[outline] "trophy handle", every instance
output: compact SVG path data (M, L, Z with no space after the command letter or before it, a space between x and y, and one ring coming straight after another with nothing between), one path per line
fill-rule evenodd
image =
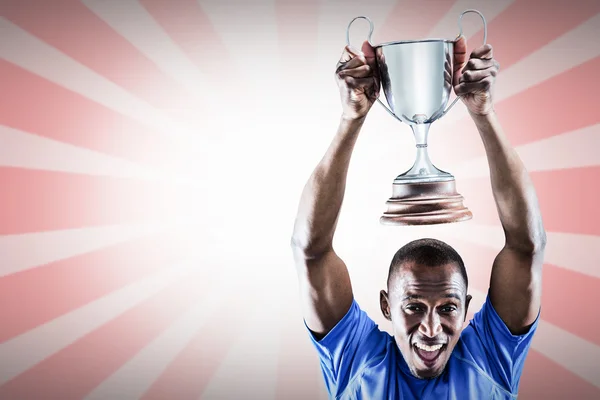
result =
M370 28L367 40L373 47L371 40L374 29L374 25L372 21L368 17L364 16L358 16L351 20L347 27L346 38L346 42L348 46L351 46L350 41L350 29L352 24L358 19L365 19L369 24ZM397 119L401 122L404 122L400 118L395 115L393 111L387 106L377 97L377 102L381 104L386 110L390 115Z
M475 13L479 15L483 21L484 33L483 41L483 45L485 45L487 41L487 22L485 18L482 13L477 10L473 9L469 9L464 11L459 15L458 24L460 29L459 38L463 34L462 19L465 14L470 13ZM459 99L458 95L454 100L443 112L440 117L446 114L455 104Z
M364 16L358 16L351 20L349 24L348 25L346 35L346 41L348 46L351 46L350 41L350 33L349 35L351 25L358 19L364 19L369 22L370 30L368 36L368 41L371 46L373 46L371 42L372 32L373 34L374 29L374 25L372 21L368 17Z

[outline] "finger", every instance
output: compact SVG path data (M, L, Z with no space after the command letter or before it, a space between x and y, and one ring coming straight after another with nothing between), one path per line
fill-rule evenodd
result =
M454 87L454 90L457 96L461 96L467 94L471 94L487 92L491 88L493 81L493 77L489 76L477 82L464 82Z
M498 71L495 66L493 66L486 69L480 70L468 70L463 72L460 78L459 83L465 82L466 83L471 83L479 81L489 76L496 77Z
M368 65L366 59L361 55L362 56L357 56L346 62L338 64L337 68L336 69L336 73L338 73L343 70L351 69L366 65Z
M482 59L472 58L467 61L467 62L463 70L463 72L469 70L481 70L489 68L494 66L499 65L495 60L491 59Z
M347 87L351 89L370 89L375 90L376 86L374 83L374 77L356 78L349 76L342 78L346 83Z
M340 71L339 71L338 75L341 77L349 76L355 78L364 78L372 75L372 68L368 65L363 65L358 67L350 69L344 69Z
M376 56L375 48L367 41L364 41L361 48L362 52L367 59L370 58L375 58Z
M471 54L470 58L487 59L492 59L493 57L493 49L491 45L490 44L486 44L473 50Z
M366 65L367 61L364 55L361 53L354 54L347 46L342 56L336 67L336 73L342 70L346 69L350 69L358 67L362 65Z
M467 61L467 56L466 52L467 46L467 41L465 37L461 35L460 37L455 40L454 45L453 58L454 72L453 83L456 85L459 81L460 73L456 73L463 69Z
M345 46L339 61L339 63L345 63L358 56L364 56L362 53L351 46Z

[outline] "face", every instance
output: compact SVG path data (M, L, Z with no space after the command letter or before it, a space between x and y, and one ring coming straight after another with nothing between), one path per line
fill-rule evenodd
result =
M435 267L415 265L414 263L407 263L400 268L389 282L388 293L381 291L381 306L384 316L392 322L394 337L400 351L414 376L424 379L434 378L442 373L459 338L465 318L470 297L466 293L466 286L457 264L449 264Z

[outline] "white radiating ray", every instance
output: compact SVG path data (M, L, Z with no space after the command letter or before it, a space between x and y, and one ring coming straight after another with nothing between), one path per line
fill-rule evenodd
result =
M600 278L600 270L597 263L600 258L600 236L555 232L547 232L547 244L544 256L545 262L559 267L596 278ZM505 243L505 236L501 227L475 224L471 222L467 222L450 227L439 227L437 232L443 232L459 239L494 249L500 251Z
M210 20L223 42L242 77L241 81L260 88L279 86L279 70L277 18L275 7L275 0L254 0L250 3L241 3L237 4L219 0L198 0L199 5ZM273 93L269 88L268 92Z
M468 9L475 9L481 12L484 16L488 24L499 14L511 5L516 0L498 0L481 2L481 0L460 0L455 2L451 9L447 13L430 32L427 37L453 39L459 34L458 20L459 14ZM483 29L483 23L478 15L470 13L464 16L462 21L463 31L463 35L468 38Z
M268 400L276 398L278 360L280 348L280 337L272 332L279 329L272 317L280 313L280 302L272 300L281 296L276 288L262 290L255 298L257 306L250 319L254 323L242 330L242 335L222 361L213 378L207 386L201 398L206 400L211 399L232 399L251 398Z
M565 133L524 145L515 148L529 172L587 167L600 165L600 155L598 151L600 147L600 123L570 132ZM454 175L461 178L473 178L489 176L489 169L486 156L482 156L470 160L452 169Z
M600 389L600 370L596 367L600 358L600 346L583 339L546 321L541 319L531 345L532 348L543 354L564 368L596 387ZM470 289L469 292L473 297L470 305L470 309L475 310L479 310L482 306L486 298L486 294L482 292ZM543 304L542 306L542 318L543 316Z
M137 0L82 0L86 6L132 44L143 54L152 61L167 75L177 81L193 95L201 101L205 100L206 93L211 93L211 99L218 95L218 91L185 54L172 40L142 5Z
M159 232L160 227L151 224L143 225L119 225L52 231L0 236L0 254L2 254L2 261L0 265L0 277L19 272L42 265L94 251L130 240L150 235Z
M87 396L85 400L120 399L140 399L144 394L159 377L169 365L185 348L205 325L211 314L223 303L222 292L226 283L228 292L233 289L228 280L218 279L219 284L211 286L204 297L188 311L181 316L148 345L97 387ZM237 286L238 281L234 281L233 286ZM233 327L223 327L228 330Z
M61 52L4 18L0 16L0 55L4 59L52 82L98 103L110 109L134 119L148 126L170 134L192 135L192 131L180 122L165 115L160 111L134 96L119 86Z
M0 357L3 361L0 365L0 386L66 347L150 297L156 294L173 283L189 274L193 269L186 264L181 264L160 271L88 304L29 331L12 339L0 344Z
M494 102L499 102L535 86L568 70L593 59L600 55L600 47L597 39L600 35L600 13L599 13L553 41L512 65L505 70L501 70L495 83ZM466 108L462 105L440 119L445 124L456 122L467 115ZM556 101L563 101L561 94L557 92ZM498 60L501 65L503 60Z
M142 179L155 179L159 177L159 173L125 160L107 155L91 150L79 147L22 131L9 127L0 125L0 166L4 166L31 169L35 169L67 173Z

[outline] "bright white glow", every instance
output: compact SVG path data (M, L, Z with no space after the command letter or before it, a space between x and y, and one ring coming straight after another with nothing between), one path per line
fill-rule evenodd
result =
M255 296L252 302L258 306L254 311L250 313L249 323L238 329L242 334L224 358L213 378L203 392L202 399L209 399L226 398L237 399L246 398L250 392L254 398L267 400L276 398L278 360L280 349L279 322L272 317L279 314L280 310L279 301L273 300L279 298L279 290L274 288L273 292Z

